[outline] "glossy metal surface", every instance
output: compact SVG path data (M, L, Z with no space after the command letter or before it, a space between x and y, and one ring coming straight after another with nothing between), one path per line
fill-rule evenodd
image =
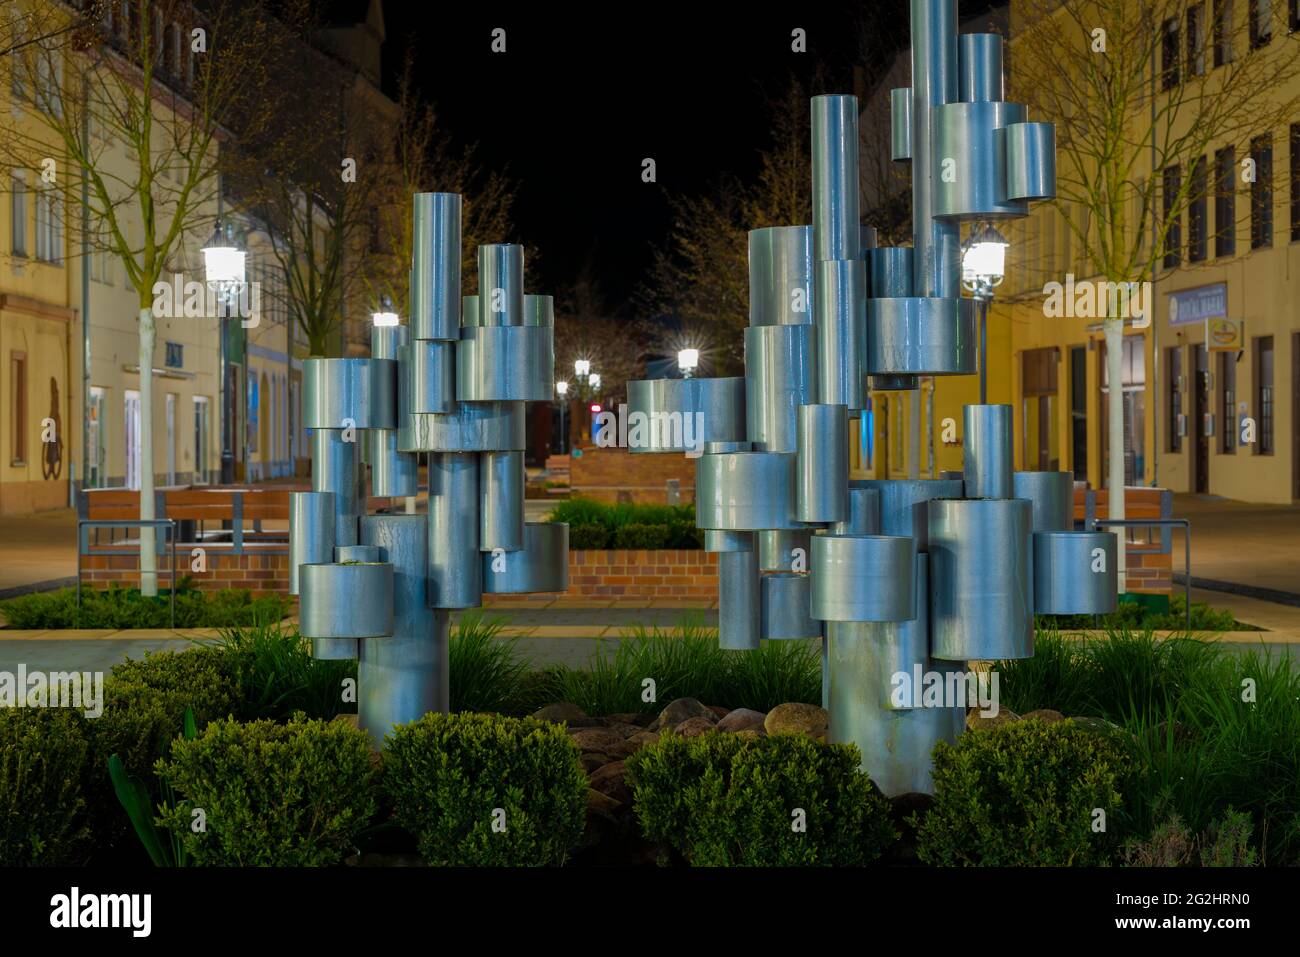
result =
M807 529L801 530L772 530L758 531L754 533L759 553L759 566L761 571L788 571L807 572L809 566L812 530Z
M399 410L404 416L413 413L452 413L455 409L455 368L457 343L420 340L399 349Z
M335 528L334 545L351 545L357 542L357 518L364 510L364 499L357 441L345 441L345 431L336 429L319 429L311 435L312 459L312 486L314 492L332 492L333 496ZM353 438L360 439L365 433L355 433Z
M407 723L431 712L448 711L448 613L430 609L427 604L428 526L423 515L369 515L362 520L361 539L365 544L377 549L393 569L393 606L394 626L391 639L362 641L358 674L359 725L377 742L395 725Z
M963 442L964 496L973 499L1008 499L1014 497L1013 470L1013 407L1009 405L985 405L969 404L963 408Z
M745 379L738 377L724 378L630 380L627 384L628 445L632 453L661 452L690 452L695 455L710 441L745 441Z
M371 493L376 496L404 497L417 495L419 490L419 453L405 453L397 450L397 430L375 430L370 433Z
M1030 500L1032 504L1032 532L1073 531L1073 474L1069 472L1035 471L1013 472L1013 492L1010 497Z
M524 294L524 325L554 328L554 300L552 295L546 295Z
M895 161L910 160L912 156L911 137L911 102L912 92L910 88L895 88L890 91L890 102L891 158Z
M992 660L1033 656L1033 597L1031 537L1032 509L1030 501L1017 499L933 500L928 504L931 602L931 657L949 660Z
M848 95L824 95L813 97L811 103L813 220L814 236L814 259L819 261L855 259L859 254L859 162L858 109L856 97Z
M848 516L847 485L849 458L847 409L842 405L803 405L798 408L797 423L797 458L796 517L799 521L811 523L827 523L843 521Z
M335 544L335 517L333 492L290 492L289 542L289 595L299 595L298 568L302 563L330 563L333 559Z
M956 101L958 92L956 0L911 0L912 92L912 204L913 246L915 250L913 291L915 296L957 298L960 294L960 239L956 222L935 218L934 204L942 169L935 166L937 156L932 144L933 108ZM958 371L974 372L973 366Z
M867 251L866 257L868 277L868 296L875 298L904 298L912 296L913 280L913 250L909 247L878 247ZM863 346L865 351L865 340Z
M412 265L410 279L411 337L415 340L455 340L459 338L461 298L461 228L462 202L459 193L416 193L413 200Z
M1005 174L1005 187L1000 198L1007 202L1056 198L1056 161L1055 128L1054 124L1023 122L1009 125L997 132L997 149Z
M484 453L481 458L479 474L479 551L489 552L499 548L511 553L524 548L524 496L525 474L523 451Z
M737 452L722 454L704 454L696 460L696 523L698 528L740 531L771 529L796 529L800 527L795 515L795 487L796 455L792 453Z
M958 98L964 102L989 101L1001 101L1005 99L1005 89L1003 63L1003 37L996 33L972 33L958 35Z
M523 450L526 444L524 406L520 401L495 403L458 403L450 414L410 414L398 432L398 448L403 451L477 452Z
M899 536L862 535L848 536L815 535L811 541L811 612L814 617L827 621L904 621L915 617L914 585L915 547L912 539Z
M465 327L456 349L456 397L460 402L550 401L554 390L554 361L552 340L553 330L549 327L513 324ZM523 307L519 306L521 320Z
M480 313L480 299L478 295L472 295L462 297L462 309L461 328L483 325Z
M1004 167L998 156L998 129L1022 122L1026 119L1026 107L1020 104L1000 102L953 103L937 108L932 116L935 155L953 160L955 175L949 178L938 178L935 183L934 216L991 219L1026 216L1028 209L1024 200L1004 200Z
M794 452L797 448L796 423L798 406L814 401L816 357L815 332L813 325L752 325L745 330L745 394L748 437L759 451Z
M376 325L371 328L371 357L377 359L385 359L394 360L398 358L398 348L407 345L409 336L409 327L405 325L387 326L380 326Z
M780 572L761 576L762 613L761 618L761 637L766 640L792 640L814 638L821 636L821 622L812 618L810 612L809 576L800 574Z
M562 592L568 588L568 525L563 523L526 523L524 530L524 548L514 552L484 553L481 557L484 593L515 593Z
M303 427L310 429L342 429L350 426L358 429L397 428L397 365L394 360L359 358L307 358L302 363L303 385Z
M841 404L853 409L863 408L864 400L861 338L865 333L867 292L865 260L824 260L817 263L815 273L815 315L817 359L817 400L824 404Z
M928 510L925 503L934 498L959 498L962 494L962 481L958 479L923 479L919 480L853 480L850 488L864 488L876 490L880 497L879 513L880 519L879 534L914 538L918 551L926 551L928 546Z
M1034 611L1039 614L1107 614L1117 609L1118 579L1116 536L1110 532L1047 531L1033 533Z
M392 636L394 627L394 567L387 563L341 564L330 563L314 564L308 563L299 567L300 604L299 629L303 637L353 639Z
M375 564L387 561L379 546L367 545L338 546L334 551L333 562L339 564L347 564L356 563Z
M913 581L916 616L912 619L900 622L872 623L867 633L878 645L877 660L880 668L877 693L881 706L889 710L910 710L923 704L916 695L907 693L917 685L911 678L919 664L923 673L934 668L929 655L929 595L928 556L918 552L914 557ZM907 681L899 679L902 674L909 676Z
M891 374L972 374L976 372L976 306L972 299L900 297L867 299L866 321L868 330L863 371L872 375Z
M877 489L858 487L849 487L847 491L847 502L848 510L846 518L829 526L825 534L838 535L871 535L880 534L880 494Z
M704 530L704 550L708 552L748 551L755 549L754 532L736 532L720 530Z
M718 557L719 591L718 621L720 648L738 650L755 649L760 646L761 630L762 595L756 551L743 552L721 552Z
M751 230L748 235L749 286L750 294L750 326L787 325L810 325L813 321L813 255L811 226L784 226Z
M472 608L481 604L482 588L482 565L479 550L479 456L472 454L441 453L429 455L428 568L428 602L432 608Z
M518 244L485 244L478 247L479 291L479 320L483 327L524 325L524 247Z

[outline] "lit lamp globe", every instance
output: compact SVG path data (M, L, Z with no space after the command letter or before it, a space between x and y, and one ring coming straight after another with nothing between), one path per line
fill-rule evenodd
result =
M562 398L567 395L569 385L567 381L561 380L555 383L555 389L557 394Z
M245 279L245 268L246 252L235 244L229 227L224 228L218 223L211 239L202 249L206 282L220 291L224 293L242 284Z
M591 373L588 377L588 385L593 390L599 389L601 384L601 376L596 373Z
M575 375L580 379L588 377L590 373L590 367L591 365L589 360L580 359L575 361L574 366Z
M993 289L1002 282L1005 274L1005 260L1008 241L993 225L986 225L982 228L974 230L963 247L962 264L962 280L964 287L974 295L981 298L991 297Z
M684 378L690 378L698 367L699 361L699 350L694 348L687 348L679 351L677 356L679 368L681 369Z

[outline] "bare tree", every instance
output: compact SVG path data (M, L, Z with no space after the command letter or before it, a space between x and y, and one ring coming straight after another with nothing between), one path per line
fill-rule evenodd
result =
M1172 230L1193 201L1203 201L1210 176L1189 174L1200 164L1212 163L1215 148L1245 143L1294 119L1300 100L1293 92L1300 63L1296 34L1288 33L1283 4L1189 5L1181 0L1017 0L1022 26L1012 47L1012 98L1028 103L1034 117L1056 123L1058 205L1094 276L1115 284L1150 281L1176 247ZM1121 402L1111 401L1108 408L1109 486L1114 492L1124 488L1124 422ZM1123 316L1106 316L1107 374L1115 395L1122 377ZM1123 494L1110 495L1110 516L1124 518ZM1228 191L1241 189L1236 173L1229 173ZM1187 20L1191 9L1199 10L1199 19Z

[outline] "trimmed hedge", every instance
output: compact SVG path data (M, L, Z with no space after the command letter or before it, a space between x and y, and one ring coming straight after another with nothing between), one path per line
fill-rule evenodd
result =
M81 863L89 835L84 788L89 751L81 715L61 708L0 708L0 866L54 866Z
M1093 866L1108 863L1117 844L1114 835L1122 804L1120 787L1132 771L1131 761L1121 743L1107 734L1070 721L1050 723L1032 719L969 731L953 745L941 741L934 749L935 803L925 816L911 818L918 827L918 857L925 863L943 866ZM1105 813L1107 830L1095 830L1098 809Z
M578 750L562 726L529 718L516 719L490 714L431 714L394 730L387 739L383 762L383 789L394 805L394 820L416 838L419 851L428 864L458 866L541 866L562 864L583 833L588 786Z
M375 772L367 734L342 721L307 720L298 715L285 725L264 719L243 724L232 719L214 721L192 741L175 740L169 759L158 761L157 774L167 777L179 799L177 803L159 821L180 838L197 866L325 866L340 863L376 812ZM202 809L205 828L196 834L194 810Z
M704 534L695 527L695 508L690 505L678 506L628 503L610 504L582 498L575 498L557 503L548 520L570 524L569 544L570 550L615 549L702 549Z
M83 591L80 614L77 609L75 588L28 594L0 603L0 609L10 629L127 628L167 628L171 626L171 602L167 593L145 598L138 589L113 585L107 589ZM282 620L291 606L283 597L276 595L253 596L248 589L229 589L218 591L200 591L180 581L177 588L175 607L175 624L177 628L243 626Z
M708 732L688 740L670 733L627 759L627 778L633 794L634 807L647 839L672 846L694 866L859 866L875 860L898 835L890 821L890 806L859 767L860 754L853 745L831 745L794 733L751 738L720 732Z

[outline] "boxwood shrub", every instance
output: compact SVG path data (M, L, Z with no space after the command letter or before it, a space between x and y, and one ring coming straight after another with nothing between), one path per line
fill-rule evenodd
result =
M672 846L694 866L856 866L874 861L897 835L890 821L890 806L859 767L860 755L853 745L830 745L796 733L749 738L722 732L710 732L688 739L669 734L626 760L634 807L646 839Z
M415 837L421 854L429 865L474 866L542 866L563 864L569 851L583 834L588 784L579 761L580 753L562 726L529 718L510 718L488 713L430 714L394 730L387 739L383 762L383 791L394 807L395 821Z
M49 866L81 863L88 836L84 790L88 751L81 714L53 708L0 708L0 867L36 865Z
M1069 720L1052 724L1029 719L967 732L953 745L941 741L934 750L935 803L918 823L918 857L932 865L1021 866L1093 866L1108 863L1118 843L1114 837L1122 803L1121 786L1133 771L1130 757L1117 738ZM1098 808L1107 816L1108 830L1095 829Z
M264 719L243 724L231 718L214 721L193 740L175 740L168 759L158 761L157 774L167 776L177 796L177 804L163 816L160 823L182 839L195 864L202 866L321 866L341 863L360 831L368 826L376 811L375 770L367 734L344 721L309 720L300 715L283 724ZM205 827L196 834L194 810L201 808Z

